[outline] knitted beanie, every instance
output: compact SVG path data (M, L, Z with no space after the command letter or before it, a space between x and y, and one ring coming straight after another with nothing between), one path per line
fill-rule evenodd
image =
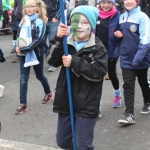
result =
M93 6L82 5L80 6L79 6L73 9L73 11L71 13L70 18L75 14L81 14L85 16L90 23L91 25L92 30L95 29L96 25L96 23L98 16L98 9L97 8Z
M115 4L115 0L107 0L113 3L114 4ZM103 0L98 0L98 4L99 3Z

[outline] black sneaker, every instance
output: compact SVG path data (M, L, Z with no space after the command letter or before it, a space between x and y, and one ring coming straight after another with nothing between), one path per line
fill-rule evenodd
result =
M27 105L21 104L19 104L19 105L15 112L16 115L19 115L23 113L28 110L28 109Z
M135 122L134 116L131 114L125 114L124 119L122 119L118 120L118 123L126 125L127 124L134 124Z
M150 104L144 104L144 105L140 113L142 114L146 114L150 113Z
M51 102L52 100L53 95L52 92L50 93L45 95L44 99L42 100L42 104L47 104Z

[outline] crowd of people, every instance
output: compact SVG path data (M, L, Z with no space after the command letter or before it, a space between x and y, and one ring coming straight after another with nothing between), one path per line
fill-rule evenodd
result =
M67 25L61 23L60 5L58 0L17 0L11 1L5 0L0 0L3 9L0 13L1 20L5 20L5 16L8 14L7 21L3 21L5 25L10 24L13 32L12 47L12 53L16 52L16 57L13 62L20 62L20 100L19 105L15 112L18 116L28 110L27 99L27 91L29 75L31 66L33 66L37 79L41 82L45 95L41 104L47 104L51 102L53 97L47 78L44 75L43 69L45 56L49 66L48 71L54 71L61 65L61 69L58 77L53 107L53 111L58 113L58 118L56 139L58 146L64 149L73 149L70 117L69 110L68 94L65 67L70 68L71 72L72 93L75 117L75 131L77 150L94 150L93 142L94 130L96 120L102 117L102 92L104 76L107 74L112 84L114 96L112 103L113 108L121 107L122 89L122 85L124 90L124 101L125 107L124 118L117 120L121 124L135 124L134 107L134 103L135 81L137 76L143 97L143 106L140 113L145 115L150 113L150 85L149 87L150 77L149 71L150 63L150 6L148 0L120 0L93 0L64 0L64 7L66 14ZM120 85L117 75L117 70L116 65L120 57L120 65L124 84ZM63 36L68 36L67 42L69 52L69 56L64 56ZM0 61L4 63L5 59L2 51L0 51ZM4 86L0 85L0 98L3 94ZM26 44L23 46L19 44L20 39ZM7 12L12 9L12 16Z

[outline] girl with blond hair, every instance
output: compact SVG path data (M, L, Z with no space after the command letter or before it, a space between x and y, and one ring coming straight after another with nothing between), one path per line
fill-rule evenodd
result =
M16 110L15 114L20 114L28 110L27 103L27 90L29 75L31 66L33 65L34 70L36 75L36 77L41 83L44 89L45 96L41 103L46 104L52 101L52 93L47 79L44 75L43 73L44 57L46 46L45 40L46 36L46 23L48 19L47 20L46 11L46 7L43 1L41 0L26 0L23 10L23 17L20 24L20 29L19 36L27 41L27 46L19 48L20 47L16 47L16 51L20 58L20 103L17 109ZM28 63L27 62L28 66L25 65L27 60L26 58L28 53L29 53L32 52L35 54L38 63L37 64L33 64Z

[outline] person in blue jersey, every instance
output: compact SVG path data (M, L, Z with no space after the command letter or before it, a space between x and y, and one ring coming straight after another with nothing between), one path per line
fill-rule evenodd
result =
M63 40L63 36L68 35L68 28L65 24L60 24L58 28L57 34L53 40L51 41L52 45L51 50L53 49L52 55L48 54L46 58L48 62L56 67L62 66L59 75L57 82L53 111L58 113L57 133L56 135L57 145L63 149L68 149L73 150L71 127L69 107L68 94L66 76L66 67L70 68L71 81L72 87L72 93L74 109L75 117L75 135L77 147L78 150L94 150L93 142L94 134L94 130L99 110L99 101L101 96L102 86L102 82L103 78L107 71L107 51L100 39L90 32L95 29L96 25L96 21L98 16L98 11L96 7L83 5L75 8L71 13L71 24L72 32L69 36L67 40L69 55L67 56L64 55Z
M37 65L34 64L33 68L34 68L34 71L35 71L36 77L40 81L43 87L45 95L44 99L42 101L43 104L46 104L49 103L52 100L52 93L47 78L43 75L44 55L45 54L45 49L46 49L45 37L46 38L46 22L48 21L48 19L46 15L46 7L44 3L42 0L26 0L26 2L23 9L23 17L20 24L20 32L19 32L19 37L23 37L24 36L24 38L27 41L27 46L23 47L22 48L16 47L16 51L20 58L20 103L14 114L21 114L27 110L28 110L28 107L27 107L27 86L28 86L28 79L29 79L30 68L31 68L32 64L30 65L30 63L27 63L27 60L30 62L32 59L29 61L29 55L28 55L32 51L32 55L34 53L34 56L36 57L33 59L34 62L35 58L38 60L36 62L38 62ZM25 66L25 63L27 63L28 64L28 67ZM28 56L28 59L27 59L27 56ZM32 36L30 37L30 35Z
M114 34L116 37L121 38L120 44L115 50L114 57L118 57L119 54L120 56L120 64L122 69L122 73L124 84L123 83L124 93L125 108L124 118L123 118L117 121L121 124L134 124L135 122L134 111L134 101L135 87L135 83L136 77L138 78L138 82L141 88L143 97L143 101L144 105L140 113L144 115L150 113L150 90L149 85L147 79L147 71L150 66L150 50L149 46L150 42L150 21L148 17L145 13L141 12L139 5L140 0L124 0L124 6L126 10L126 12L120 16L119 25L120 23L120 30L116 31Z

